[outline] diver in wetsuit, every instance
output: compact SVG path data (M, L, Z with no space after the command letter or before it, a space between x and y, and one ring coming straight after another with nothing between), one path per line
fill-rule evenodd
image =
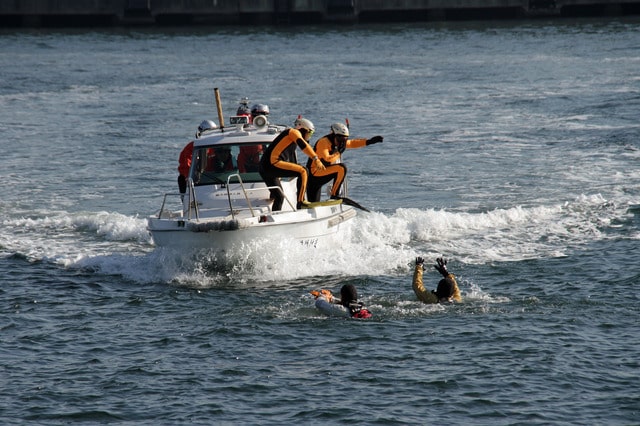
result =
M303 118L298 118L294 123L294 128L289 128L280 133L268 147L262 157L260 164L259 172L268 187L279 186L279 177L297 177L297 210L309 203L304 201L308 177L306 168L296 163L296 145L313 161L321 171L325 168L308 142L316 129L310 120ZM276 189L270 189L271 197L274 201L272 211L280 211L284 199L282 193Z
M324 171L320 169L310 160L306 163L310 173L307 189L307 199L311 202L315 202L320 201L322 186L333 180L334 182L331 191L330 198L337 199L343 182L346 176L347 168L343 163L337 163L341 158L341 154L347 149L352 149L365 147L376 143L383 142L383 136L375 136L369 139L348 139L349 133L349 129L345 124L339 123L335 123L331 125L331 133L320 138L314 146L314 150L325 167Z
M424 258L420 257L416 257L412 286L415 293L419 300L425 303L443 303L460 302L462 299L454 274L450 273L446 268L447 261L441 258L436 259L437 264L433 267L444 277L439 282L436 290L430 291L426 290L423 284Z

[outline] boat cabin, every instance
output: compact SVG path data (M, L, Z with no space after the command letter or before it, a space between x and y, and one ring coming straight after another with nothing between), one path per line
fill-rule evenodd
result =
M268 146L287 126L269 125L267 120L255 120L250 124L246 116L231 117L230 122L234 127L208 130L195 140L191 166L188 182L189 189L184 201L184 215L206 216L207 210L227 209L232 216L246 208L254 214L270 211L269 191L259 173L259 165L263 154ZM282 211L295 210L296 191L295 178L281 178L284 195L291 203L285 201Z

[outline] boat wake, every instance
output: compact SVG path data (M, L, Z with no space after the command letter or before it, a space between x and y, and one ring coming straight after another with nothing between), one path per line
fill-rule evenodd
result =
M390 216L376 214L362 219L365 224L358 229L363 239L368 240L372 246L377 242L393 247L407 246L428 252L427 254L452 256L463 262L477 264L492 262L505 262L541 258L566 256L570 251L594 240L609 238L612 224L625 220L630 214L626 205L620 206L606 200L599 195L582 196L571 202L548 206L527 207L517 206L506 209L474 212L403 208L398 209Z
M285 282L303 279L312 282L328 276L354 276L405 275L409 273L412 259L418 255L428 258L443 255L460 263L479 264L567 256L573 251L596 240L611 238L640 238L640 233L633 224L634 217L640 210L624 204L618 205L597 195L580 197L570 202L550 206L516 207L475 212L428 209L399 208L389 215L377 212L359 214L343 235L324 244L304 244L287 240L259 240L242 244L222 253L212 254L205 251L178 252L153 246L144 219L108 212L88 213L47 212L24 217L3 219L0 228L0 254L5 257L18 256L30 262L46 262L66 268L82 269L110 275L118 275L137 283L165 282L192 287L233 286Z

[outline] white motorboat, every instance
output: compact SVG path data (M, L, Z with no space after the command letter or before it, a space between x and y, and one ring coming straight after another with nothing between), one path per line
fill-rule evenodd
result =
M258 164L261 152L287 127L269 124L266 116L257 116L250 125L248 117L235 116L230 118L231 127L218 128L207 132L194 141L192 161L185 194L175 193L164 194L161 208L157 214L148 218L148 228L156 246L174 248L179 250L206 249L214 251L224 251L260 240L274 241L291 240L307 245L315 246L329 237L334 237L342 231L348 221L356 216L355 208L339 200L329 200L311 204L300 209L296 208L296 178L281 178L281 186L272 188L282 192L285 200L280 211L273 211L269 190L258 172Z

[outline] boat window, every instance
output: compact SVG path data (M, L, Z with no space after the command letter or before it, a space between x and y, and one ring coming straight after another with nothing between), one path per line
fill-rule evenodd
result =
M229 175L240 173L243 182L262 182L263 180L258 172L260 160L262 156L264 144L246 144L238 145L226 144L228 145L207 146L194 149L191 173L191 178L196 186L200 185L221 184L226 183Z

